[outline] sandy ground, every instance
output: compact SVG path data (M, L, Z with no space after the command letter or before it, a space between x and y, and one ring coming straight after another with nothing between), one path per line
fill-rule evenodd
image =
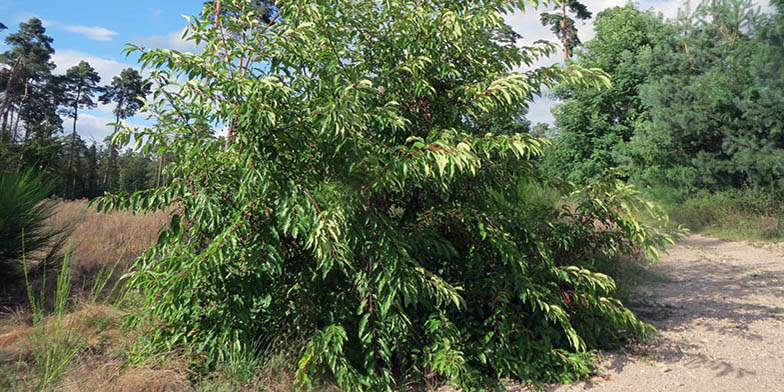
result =
M649 277L640 288L640 300L628 303L641 317L659 328L660 335L654 344L638 348L629 348L623 352L607 353L601 363L599 375L581 383L549 388L551 392L592 391L744 391L784 391L784 245L757 246L742 242L732 242L694 235L669 250L658 263L648 268Z

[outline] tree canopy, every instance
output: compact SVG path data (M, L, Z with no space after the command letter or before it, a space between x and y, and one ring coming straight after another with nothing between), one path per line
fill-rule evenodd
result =
M782 175L782 153L781 122L773 107L782 103L780 66L782 59L782 47L780 31L781 9L770 15L761 15L755 3L745 0L713 0L703 2L693 10L684 8L674 20L667 20L629 5L603 11L595 21L596 37L586 44L577 61L580 65L598 67L610 72L613 88L598 92L579 87L564 86L559 91L562 102L555 111L558 134L555 147L546 164L549 172L563 171L570 180L581 182L599 177L608 170L618 169L631 181L646 187L668 187L683 195L699 189L714 190L754 187L779 188Z
M167 325L149 336L142 348L185 346L203 353L206 368L236 350L264 347L292 347L298 382L306 386L325 376L347 390L389 390L426 377L468 388L497 384L500 376L528 380L566 380L588 372L592 348L615 343L622 336L644 336L651 330L613 297L614 280L590 269L598 258L644 251L652 254L670 238L636 221L630 208L649 208L632 187L610 180L579 189L546 178L535 165L547 141L508 127L543 89L561 83L606 87L608 77L601 70L577 65L517 71L556 50L555 45L518 46L502 15L524 7L527 2L492 0L383 1L276 1L273 20L257 11L255 0L207 2L200 16L193 18L185 36L204 49L198 53L132 48L151 75L153 100L141 111L157 120L151 128L122 128L115 141L143 140L142 151L176 156L163 170L172 183L158 189L107 196L96 202L101 209L172 210L176 213L157 245L137 261L129 282L147 295L146 313Z
M582 44L577 31L575 19L584 20L590 19L592 14L583 3L577 0L560 0L560 13L553 12L549 13L545 12L540 15L540 20L543 26L549 26L552 32L558 37L562 44L565 61L570 58L573 52L574 48ZM567 9L574 14L574 19L567 13Z

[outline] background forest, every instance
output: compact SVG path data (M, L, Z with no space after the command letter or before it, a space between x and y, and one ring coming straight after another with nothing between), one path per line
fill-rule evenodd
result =
M596 36L578 49L575 61L584 66L600 67L611 75L613 86L601 91L566 85L556 87L554 94L560 102L554 110L555 128L551 134L555 142L542 162L545 170L578 183L589 183L611 171L637 185L653 199L668 206L672 216L697 229L709 226L726 227L745 223L762 226L750 229L752 236L777 237L784 233L780 217L784 192L784 81L784 2L774 1L774 14L763 14L752 0L711 0L680 9L677 19L666 20L652 13L639 10L633 4L603 11L594 20ZM747 215L740 222L737 215Z
M109 136L106 140L88 142L78 135L79 111L94 108L100 103L112 105L117 124L136 113L143 104L149 90L138 71L128 68L110 81L101 81L99 74L84 60L61 75L53 74L53 38L47 34L41 20L33 18L20 24L17 31L7 33L4 39L9 49L0 54L0 89L2 93L0 107L0 167L4 173L32 169L54 182L53 195L67 199L93 198L107 191L133 191L161 184L160 158L127 150L119 152Z

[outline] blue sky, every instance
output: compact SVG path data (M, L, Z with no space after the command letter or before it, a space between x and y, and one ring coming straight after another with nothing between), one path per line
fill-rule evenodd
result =
M102 1L68 0L0 0L0 21L6 24L10 31L15 31L19 23L34 16L42 19L49 35L54 38L56 73L62 73L68 68L84 60L90 63L102 76L102 83L107 83L124 68L135 66L135 59L125 57L121 52L130 43L152 47L162 47L181 50L191 50L191 45L179 39L186 22L180 15L195 15L200 11L203 0L141 0L129 1L106 0ZM112 130L106 124L114 121L110 106L100 106L81 115L78 125L80 135L87 140L102 141ZM552 33L539 24L539 12L535 10L506 16L507 21L529 42L541 39L554 40ZM653 9L669 17L675 16L679 6L684 4L683 0L640 0L640 9ZM550 110L554 102L543 97L532 104L528 116L533 123L539 122L554 123ZM594 15L605 8L624 5L629 0L583 0ZM589 21L579 28L581 39L585 42L594 35ZM549 65L561 61L559 56L541 61L538 65ZM768 8L768 0L756 0L763 9ZM141 119L131 118L131 122L144 123Z
M163 47L186 50L191 46L179 39L186 22L180 15L196 15L201 9L202 1L138 0L129 2L112 0L102 1L70 0L0 0L0 20L10 28L5 33L16 30L19 23L36 16L43 21L48 33L54 40L56 73L63 73L68 68L84 60L90 63L101 75L103 84L108 84L123 68L136 67L134 58L126 58L122 53L128 42L153 47ZM100 142L112 131L105 123L113 122L110 106L100 106L96 109L88 111L81 115L78 124L79 133L84 139ZM129 121L145 123L141 119L135 118ZM70 123L66 123L66 129L70 129ZM6 46L0 46L0 50L4 50Z

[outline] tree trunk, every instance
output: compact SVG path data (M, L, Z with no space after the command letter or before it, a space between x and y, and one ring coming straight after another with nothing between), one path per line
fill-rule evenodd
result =
M75 152L75 145L77 133L77 129L76 127L78 116L78 104L80 97L81 90L77 90L77 92L74 106L73 127L71 142L71 147L69 159L68 164L68 172L72 179L71 184L70 197L74 198L76 178L75 173L73 173L73 163Z
M566 26L566 0L562 0L562 18L561 22L562 36L562 40L564 55L564 62L566 62L569 57L569 51L567 43Z
M14 64L11 69L9 73L6 88L4 94L4 100L3 105L1 110L0 108L0 114L3 117L2 128L0 128L0 135L2 135L6 132L7 126L8 113L11 108L11 99L12 99L10 91L13 84L13 80L18 67L20 66L22 59L21 55Z
M30 80L28 79L25 83L25 88L24 95L19 105L19 109L16 114L16 117L14 125L13 130L12 142L15 142L17 138L20 119L24 110L25 105L29 95Z
M8 118L10 111L5 111L2 115L3 120L2 123L2 128L0 128L0 140L6 140L7 138L6 131L6 126L8 122Z
M159 162L157 171L156 182L156 188L161 186L162 184L162 171L164 163L164 155L162 152L159 157Z
M110 180L113 163L116 157L115 145L113 139L115 135L119 128L119 123L120 119L119 112L119 107L118 109L118 113L116 116L116 124L114 130L112 134L112 140L110 144L110 148L105 175L103 181L103 189L108 191L109 180Z
M16 141L18 134L18 129L20 121L20 119L22 116L22 112L23 108L21 106L20 109L16 114L16 117L14 121L14 125L13 132L12 141Z

